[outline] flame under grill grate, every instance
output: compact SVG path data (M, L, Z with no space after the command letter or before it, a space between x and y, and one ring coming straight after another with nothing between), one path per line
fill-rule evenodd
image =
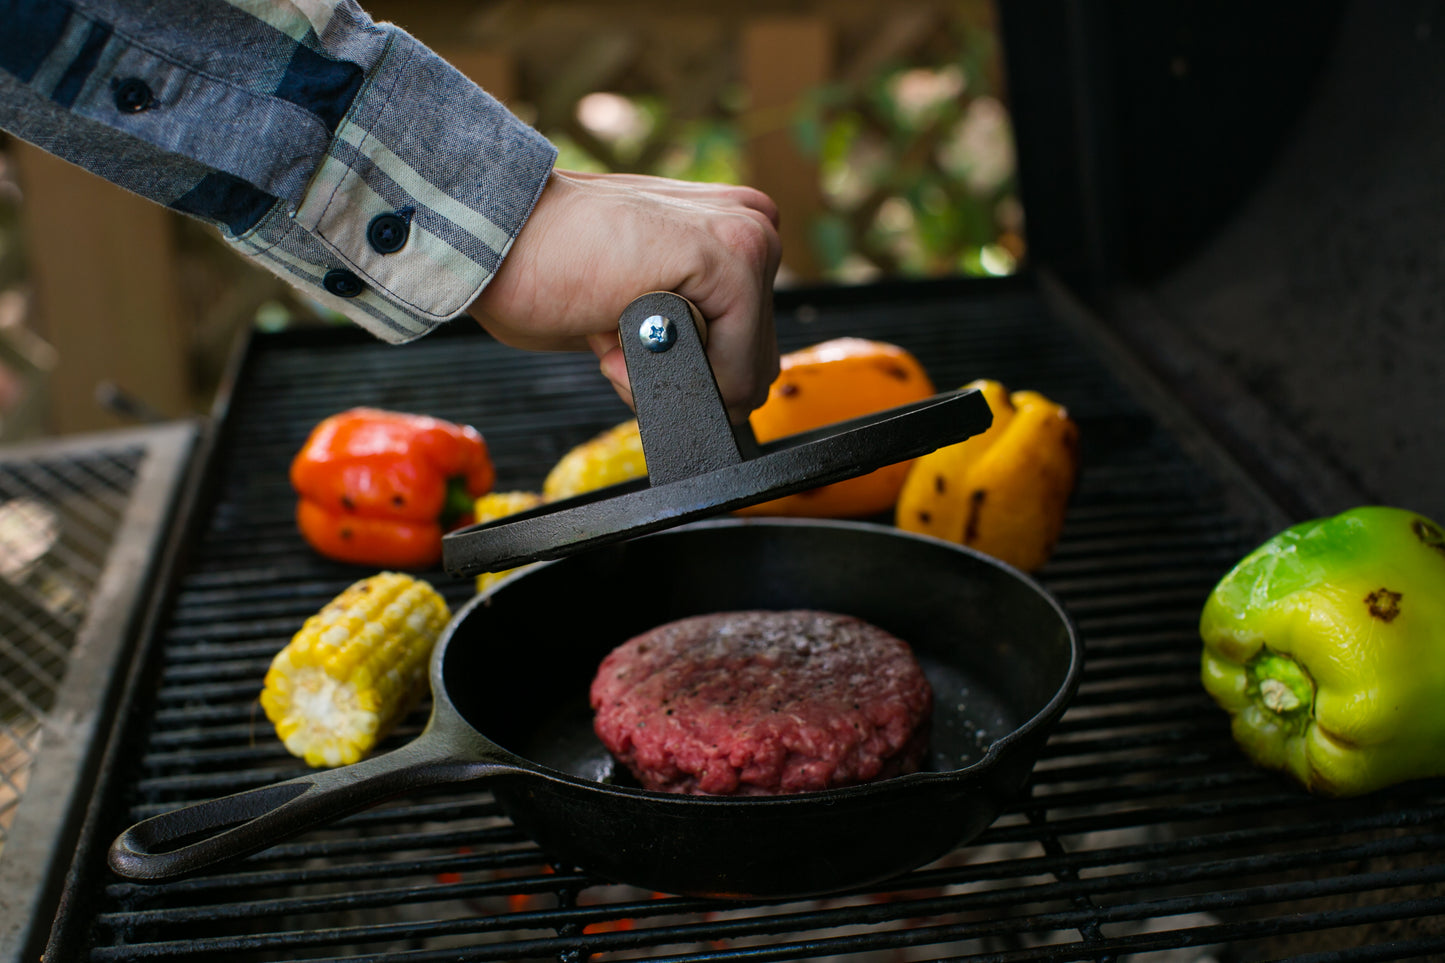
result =
M942 390L984 375L1064 401L1081 425L1085 470L1063 539L1041 578L1074 615L1089 652L1084 683L1037 767L1030 791L974 843L883 887L823 900L739 906L635 892L550 863L480 792L436 794L390 802L206 876L152 887L119 882L105 871L103 845L129 822L187 803L291 777L302 768L280 747L254 704L267 663L304 618L358 576L312 555L295 535L286 466L312 424L356 403L418 411L479 425L489 439L503 488L535 487L563 450L628 415L585 357L524 355L477 336L444 333L395 349L342 333L258 337L238 379L211 467L216 489L196 518L196 539L151 646L155 683L128 713L123 750L103 786L109 815L80 854L70 899L51 943L57 959L422 961L461 960L1079 960L1405 959L1445 952L1445 787L1424 782L1358 801L1322 802L1242 762L1223 718L1198 686L1197 613L1214 581L1265 533L1227 481L1222 481L1116 377L1110 363L1028 288L999 289L918 288L891 300L789 304L779 319L785 349L843 334L887 339L915 351ZM471 588L436 572L434 581L455 605ZM390 742L412 739L425 719L419 711Z

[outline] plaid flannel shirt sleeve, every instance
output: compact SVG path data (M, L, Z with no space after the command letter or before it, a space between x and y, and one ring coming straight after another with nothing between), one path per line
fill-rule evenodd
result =
M463 312L493 276L529 215L556 158L553 145L396 25L375 23L351 0L0 0L0 128L154 201L215 224L233 247L387 341L404 342Z

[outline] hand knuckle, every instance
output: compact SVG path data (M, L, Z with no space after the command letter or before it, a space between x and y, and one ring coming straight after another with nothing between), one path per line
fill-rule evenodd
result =
M755 220L746 216L739 215L728 217L719 222L717 229L718 239L727 250L736 256L755 262L760 263L768 256L769 244L765 228Z

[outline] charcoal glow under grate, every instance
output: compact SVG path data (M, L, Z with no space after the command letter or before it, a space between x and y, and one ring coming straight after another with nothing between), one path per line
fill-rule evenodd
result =
M1038 765L1030 792L975 842L889 885L829 899L752 906L656 897L555 865L506 820L483 791L398 799L209 875L153 887L119 881L105 870L103 845L129 822L181 805L286 778L302 770L273 737L254 703L268 662L304 618L359 575L310 554L295 532L285 467L312 424L357 403L422 412L479 425L493 449L501 488L533 488L565 449L628 416L587 357L513 352L478 335L444 334L392 349L343 331L258 337L240 376L211 468L216 494L200 508L192 551L172 577L174 598L152 642L154 685L139 697L103 787L110 821L94 834L102 845L85 850L51 947L56 959L425 961L482 960L1139 960L1403 959L1445 951L1445 787L1424 782L1354 802L1321 802L1244 762L1198 682L1197 612L1216 579L1266 532L1233 490L1114 375L1111 364L1029 288L922 287L886 300L838 297L784 304L779 326L785 349L844 334L883 338L915 351L943 390L985 376L1065 402L1081 426L1085 471L1061 544L1041 578L1075 616L1090 656L1083 685ZM433 580L455 606L472 588L437 572ZM412 739L425 719L419 711L391 744Z

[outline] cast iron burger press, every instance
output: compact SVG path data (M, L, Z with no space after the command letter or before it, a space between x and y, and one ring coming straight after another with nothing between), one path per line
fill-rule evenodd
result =
M562 557L863 474L957 442L985 430L993 419L985 398L975 389L962 389L758 446L747 423L732 427L706 357L691 303L674 293L656 292L637 297L620 315L619 329L648 471L647 477L600 489L446 535L443 540L444 567L457 577L500 571L531 562Z

